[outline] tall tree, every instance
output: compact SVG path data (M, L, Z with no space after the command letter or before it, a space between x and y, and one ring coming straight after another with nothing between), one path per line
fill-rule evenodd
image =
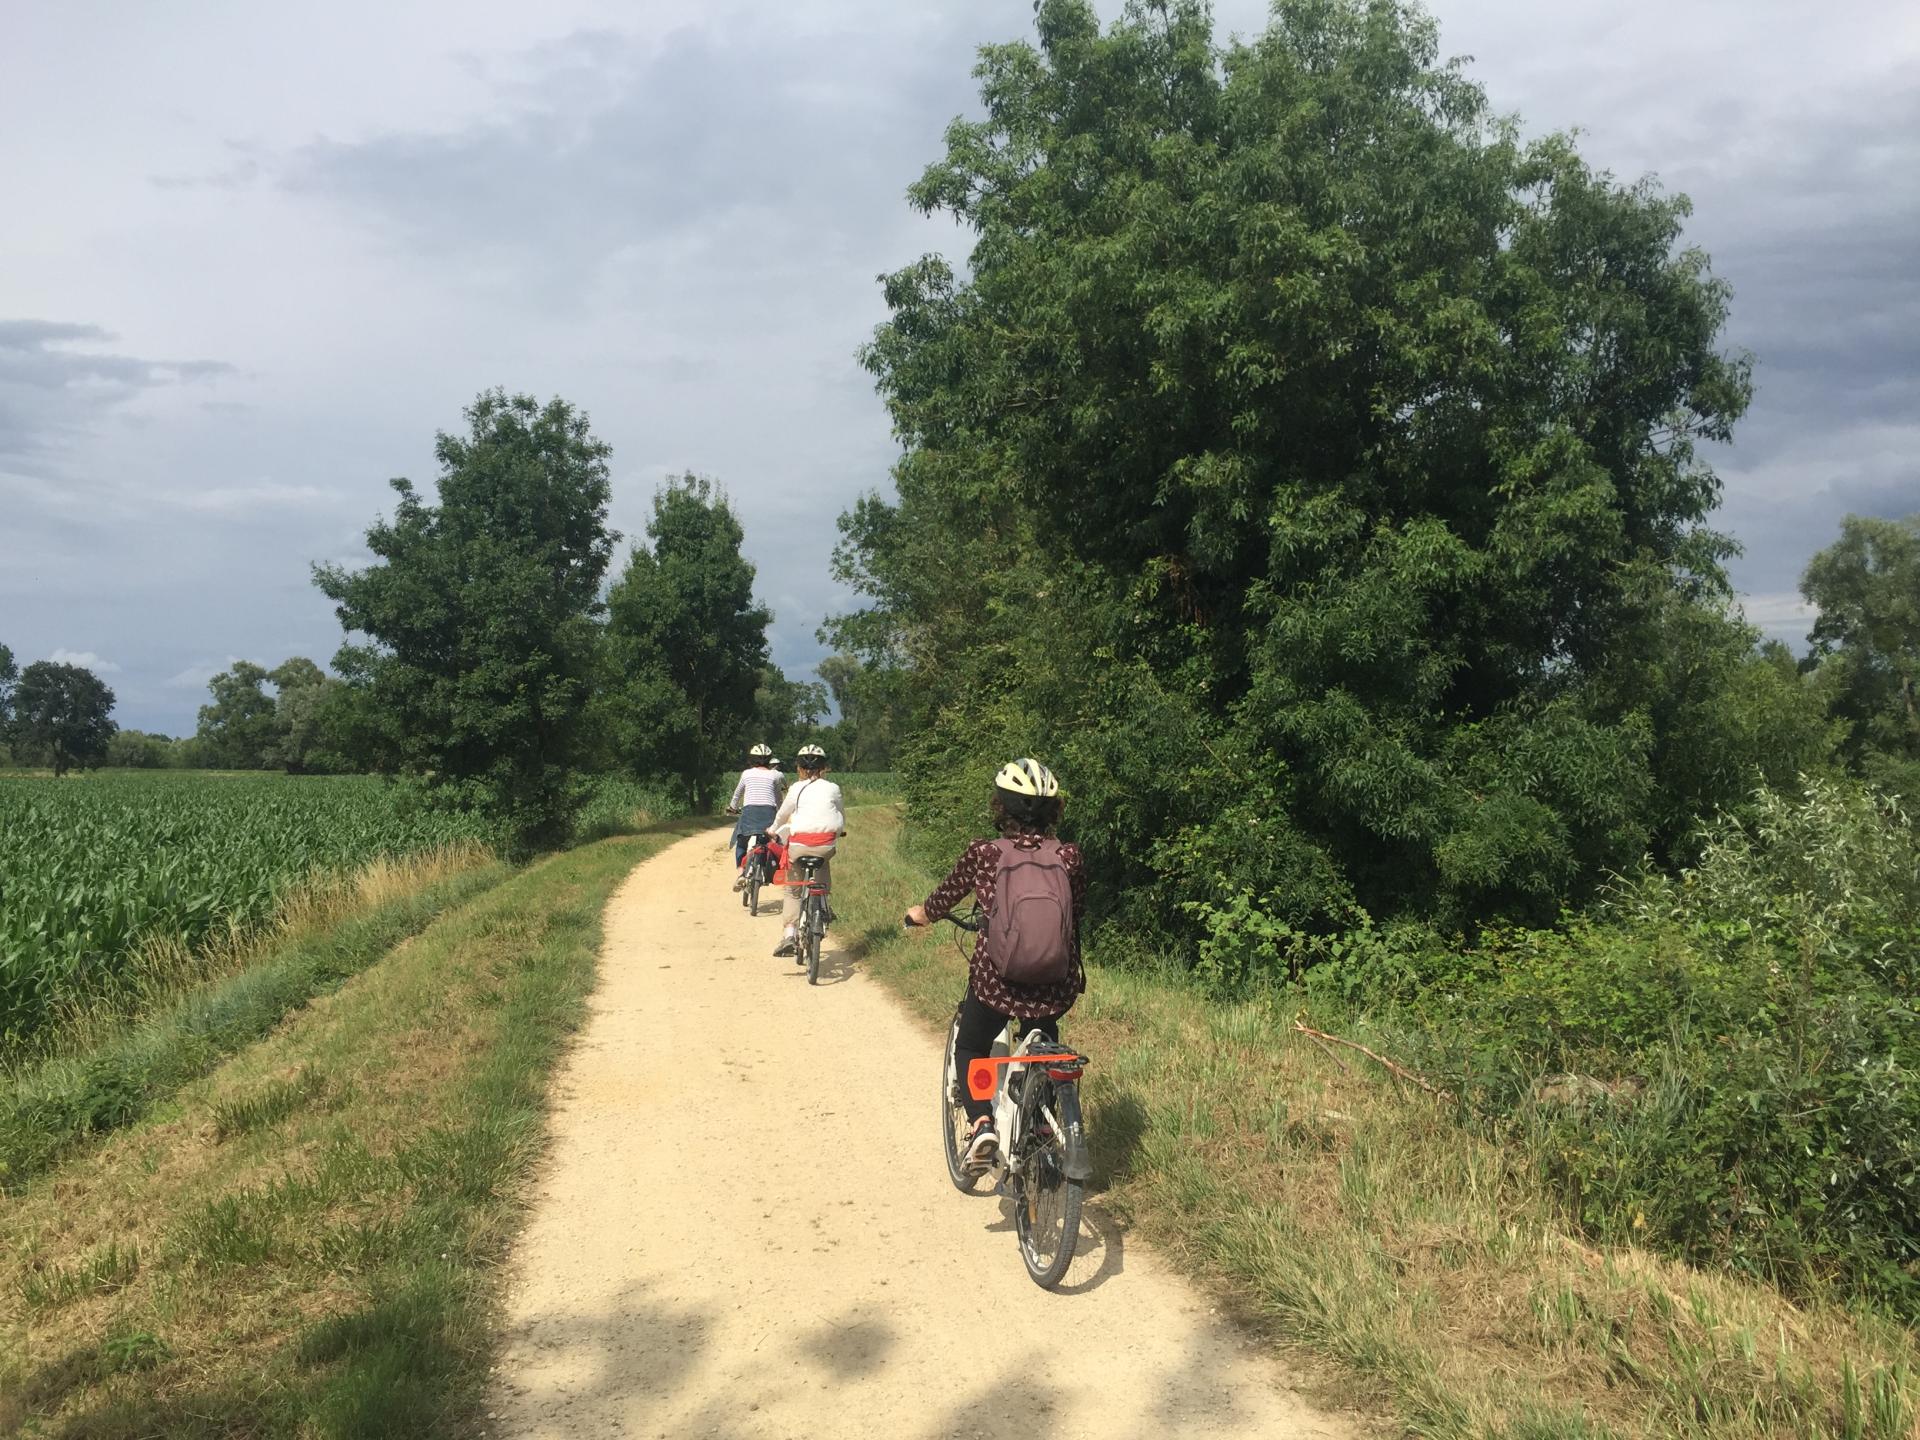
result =
M319 763L321 768L337 768L337 759L327 752L328 703L340 682L325 674L317 664L304 657L291 657L267 675L276 688L274 703L274 740L266 755L269 762L283 767L290 774L300 774Z
M742 749L755 714L755 696L768 655L766 633L772 615L753 600L754 566L740 553L744 533L727 498L710 479L689 474L671 479L655 494L646 545L637 547L608 597L608 723L616 749L629 769L676 778L697 809L710 807L718 775Z
M1920 794L1920 513L1896 520L1846 516L1839 540L1813 557L1802 577L1801 592L1820 612L1809 638L1838 712L1851 724L1850 755L1857 768L1910 794Z
M360 572L317 565L315 583L334 601L345 629L369 638L342 646L334 669L364 689L365 714L378 728L389 765L414 778L438 802L486 812L516 853L563 844L584 791L577 769L585 743L583 716L593 676L600 588L616 537L606 527L609 447L592 435L586 415L557 398L542 406L531 397L494 390L482 393L466 412L466 433L437 435L438 503L429 503L406 478L391 482L399 498L393 518L375 523L366 536L377 562Z
M836 653L821 662L816 670L828 688L839 719L834 727L837 761L850 770L890 768L901 717L908 708L904 671L893 665L866 661L850 653Z
M103 761L117 728L110 716L116 700L112 691L91 671L75 665L43 661L28 665L20 676L14 692L10 744L47 754L57 777L77 765L92 769Z
M1436 29L1419 9L1387 0L1278 0L1265 33L1221 48L1199 0L1136 3L1105 33L1087 0L1039 0L1035 43L987 47L978 66L986 118L950 127L946 153L909 192L921 211L948 213L975 234L965 274L930 256L884 281L891 316L865 354L904 443L893 504L871 497L843 519L842 573L874 602L834 632L860 654L904 656L920 706L907 779L923 814L978 807L977 785L942 788L1010 750L1045 747L1075 789L1071 811L1106 883L1165 916L1230 892L1292 919L1431 906L1452 917L1545 912L1640 852L1658 825L1647 696L1596 678L1678 596L1723 595L1726 542L1706 527L1719 483L1695 447L1726 438L1749 398L1748 362L1716 349L1729 291L1680 239L1687 201L1590 171L1564 136L1526 144L1457 67L1439 61Z
M4 734L11 717L13 691L18 678L18 668L10 647L0 644L0 735Z
M778 666L768 664L762 669L755 695L752 735L770 745L777 755L790 759L800 745L818 738L816 732L830 705L825 685L789 679ZM844 757L836 757L836 763L844 765Z
M206 743L206 752L215 767L230 769L261 769L271 764L278 737L274 699L261 688L270 677L266 669L249 661L238 661L228 670L215 675L208 683L213 702L199 708L196 736Z

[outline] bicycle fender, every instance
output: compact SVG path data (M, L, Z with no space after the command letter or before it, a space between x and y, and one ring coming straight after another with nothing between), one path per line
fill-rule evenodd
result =
M1092 1179L1092 1168L1085 1135L1076 1085L1059 1087L1055 1092L1060 1108L1059 1119L1065 1131L1065 1153L1062 1169L1068 1179L1084 1183Z

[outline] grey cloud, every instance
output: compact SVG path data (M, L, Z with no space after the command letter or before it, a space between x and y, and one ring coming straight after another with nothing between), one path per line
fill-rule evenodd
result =
M49 450L64 435L83 433L104 416L144 391L232 374L232 366L216 361L161 361L73 348L77 344L103 344L115 338L109 332L90 324L22 319L0 321L0 461L22 462Z

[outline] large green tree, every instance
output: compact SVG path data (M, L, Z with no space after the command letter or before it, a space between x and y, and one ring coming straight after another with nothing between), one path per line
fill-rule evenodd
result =
M791 766L793 755L802 744L820 739L819 727L830 706L827 688L824 684L790 679L778 666L769 663L762 668L754 699L754 718L749 722L753 740L765 742ZM836 757L836 763L844 763L844 757Z
M330 749L331 708L341 684L308 658L295 656L285 661L266 676L274 686L274 740L266 755L270 763L281 766L290 774L301 774L311 769L326 770L343 768L346 760Z
M242 659L208 681L212 702L199 708L196 736L204 742L211 765L228 769L260 769L274 763L273 754L278 738L274 699L262 687L271 676L264 667Z
M577 769L587 740L583 716L593 675L601 585L616 537L607 529L609 447L593 436L586 416L558 398L545 403L493 389L467 408L465 432L437 435L437 503L431 503L405 478L391 482L399 498L394 515L367 531L375 563L356 573L337 566L316 566L316 585L335 602L343 626L367 639L342 646L334 669L360 689L364 720L376 729L384 762L421 783L438 802L484 811L519 854L565 842L583 791Z
M688 474L669 480L655 495L645 545L638 545L608 597L607 682L601 709L609 744L622 765L639 773L674 778L697 809L711 806L719 774L753 738L747 734L756 718L756 696L768 658L766 630L772 616L753 599L754 566L741 555L743 531L726 496L707 478Z
M909 710L905 671L895 664L869 661L851 653L835 653L821 662L816 670L828 688L839 717L834 726L831 750L837 763L850 770L884 770L890 768L904 713Z
M1816 555L1805 570L1800 588L1819 613L1809 638L1837 712L1850 724L1849 756L1860 770L1909 794L1920 794L1920 515L1898 519L1846 516L1839 540Z
M1547 913L1658 838L1661 721L1649 685L1616 664L1682 603L1719 604L1728 543L1706 526L1720 486L1695 447L1727 438L1750 395L1747 362L1717 348L1729 291L1681 236L1686 200L1592 172L1564 136L1528 142L1439 51L1435 25L1416 7L1384 0L1280 0L1264 33L1221 48L1202 3L1134 4L1105 32L1086 0L1040 0L1034 42L988 47L980 59L983 119L957 121L911 198L974 232L966 273L930 256L885 279L891 317L865 352L903 443L895 502L870 497L844 518L841 571L873 604L832 627L843 645L910 665L922 723L906 768L921 811L959 828L994 757L1029 749L1058 758L1101 879L1163 915L1240 896L1291 920L1417 906L1461 921L1498 913Z
M70 664L42 661L28 665L20 675L14 691L9 743L17 749L45 754L58 777L77 765L92 769L103 761L117 728L111 718L116 696L92 671Z

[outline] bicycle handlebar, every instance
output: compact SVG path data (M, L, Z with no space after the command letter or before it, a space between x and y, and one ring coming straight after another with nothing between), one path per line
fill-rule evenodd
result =
M953 924L956 928L969 932L977 932L981 923L977 908L965 916L951 913L942 918L945 922ZM909 913L903 916L904 929L924 928L912 919Z

